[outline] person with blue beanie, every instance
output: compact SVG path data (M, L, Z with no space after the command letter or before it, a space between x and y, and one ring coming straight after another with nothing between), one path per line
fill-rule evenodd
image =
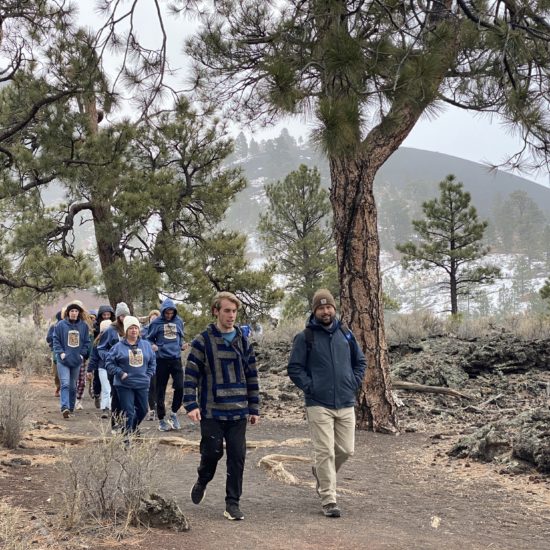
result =
M106 369L113 378L120 403L120 407L125 419L125 426L122 431L127 435L135 433L139 425L146 415L148 408L148 392L150 381L156 370L156 358L150 343L140 337L140 324L138 318L131 316L125 316L123 323L125 336L108 352L106 363Z
M53 333L53 343L52 347L56 357L57 368L60 381L60 404L63 417L67 419L74 410L76 401L77 385L81 367L89 355L90 343L90 328L87 315L82 304L77 300L66 305L64 318L56 324Z
M173 300L166 298L161 305L160 315L150 323L148 332L146 337L156 354L157 364L156 376L157 396L157 411L160 431L168 431L181 428L177 413L183 403L183 368L181 360L181 351L185 349L184 338L184 322L178 314L177 308ZM170 418L166 419L165 397L167 385L171 375L173 382L173 395Z

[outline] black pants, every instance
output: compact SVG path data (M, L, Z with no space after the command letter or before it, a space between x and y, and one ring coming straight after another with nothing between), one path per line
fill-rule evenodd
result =
M114 381L114 376L108 375L109 382L111 386L111 426L114 427L120 419L122 412L119 400L119 396L113 383Z
M247 418L234 421L224 421L212 419L204 419L200 420L201 430L201 437L200 448L201 458L198 470L198 482L205 486L212 480L215 474L217 465L224 453L223 442L225 438L227 458L226 495L226 504L234 503L238 505L242 492L242 484L246 453L246 434Z
M169 377L172 376L173 382L172 386L174 391L171 409L175 414L180 408L183 400L183 369L180 358L175 359L157 358L156 380L157 394L157 411L158 419L161 420L166 416L165 401L165 395Z
M92 372L94 372L93 377L93 393L94 397L99 397L101 393L101 383L99 377L98 370L97 368Z
M148 405L150 410L156 410L157 397L156 392L157 392L156 385L156 375L157 374L153 375L150 381L150 384L148 392Z

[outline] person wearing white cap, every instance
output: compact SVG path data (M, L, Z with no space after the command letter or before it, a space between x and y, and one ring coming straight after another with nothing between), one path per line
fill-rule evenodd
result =
M123 322L124 336L108 353L106 363L106 369L113 378L113 383L118 395L121 410L125 418L124 434L128 435L136 432L137 428L148 412L148 393L150 381L156 370L156 357L150 343L140 337L140 321L135 317L126 315Z

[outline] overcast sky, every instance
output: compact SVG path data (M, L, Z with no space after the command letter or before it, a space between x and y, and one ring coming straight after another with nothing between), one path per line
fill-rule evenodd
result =
M418 123L404 143L405 146L443 153L480 163L499 164L521 147L519 139L509 134L498 121L473 115L459 109L449 107L436 118L424 118ZM184 68L186 61L182 53L184 38L190 35L197 26L197 22L183 18L166 17L165 22L168 38L168 49L173 68ZM313 127L313 121L298 118L284 120L275 127L255 131L252 135L248 130L244 130L248 136L253 135L256 140L268 139L279 135L282 128L286 127L293 136L306 138ZM149 2L140 2L141 7L137 15L137 24L140 29L140 37L148 41L148 45L152 47L158 42L160 34L158 26L152 16L153 5ZM94 10L95 0L75 0L80 12L80 19L84 25L97 26L99 19ZM535 174L517 174L546 185L550 183L548 173ZM186 70L181 70L178 85L182 87ZM233 126L233 130L237 133L241 128Z

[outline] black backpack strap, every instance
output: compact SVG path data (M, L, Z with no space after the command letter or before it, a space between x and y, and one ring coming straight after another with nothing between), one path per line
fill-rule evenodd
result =
M350 355L352 363L352 366L354 366L356 362L357 357L356 352L356 341L355 337L350 329L346 325L341 324L340 329L348 342L350 349Z

